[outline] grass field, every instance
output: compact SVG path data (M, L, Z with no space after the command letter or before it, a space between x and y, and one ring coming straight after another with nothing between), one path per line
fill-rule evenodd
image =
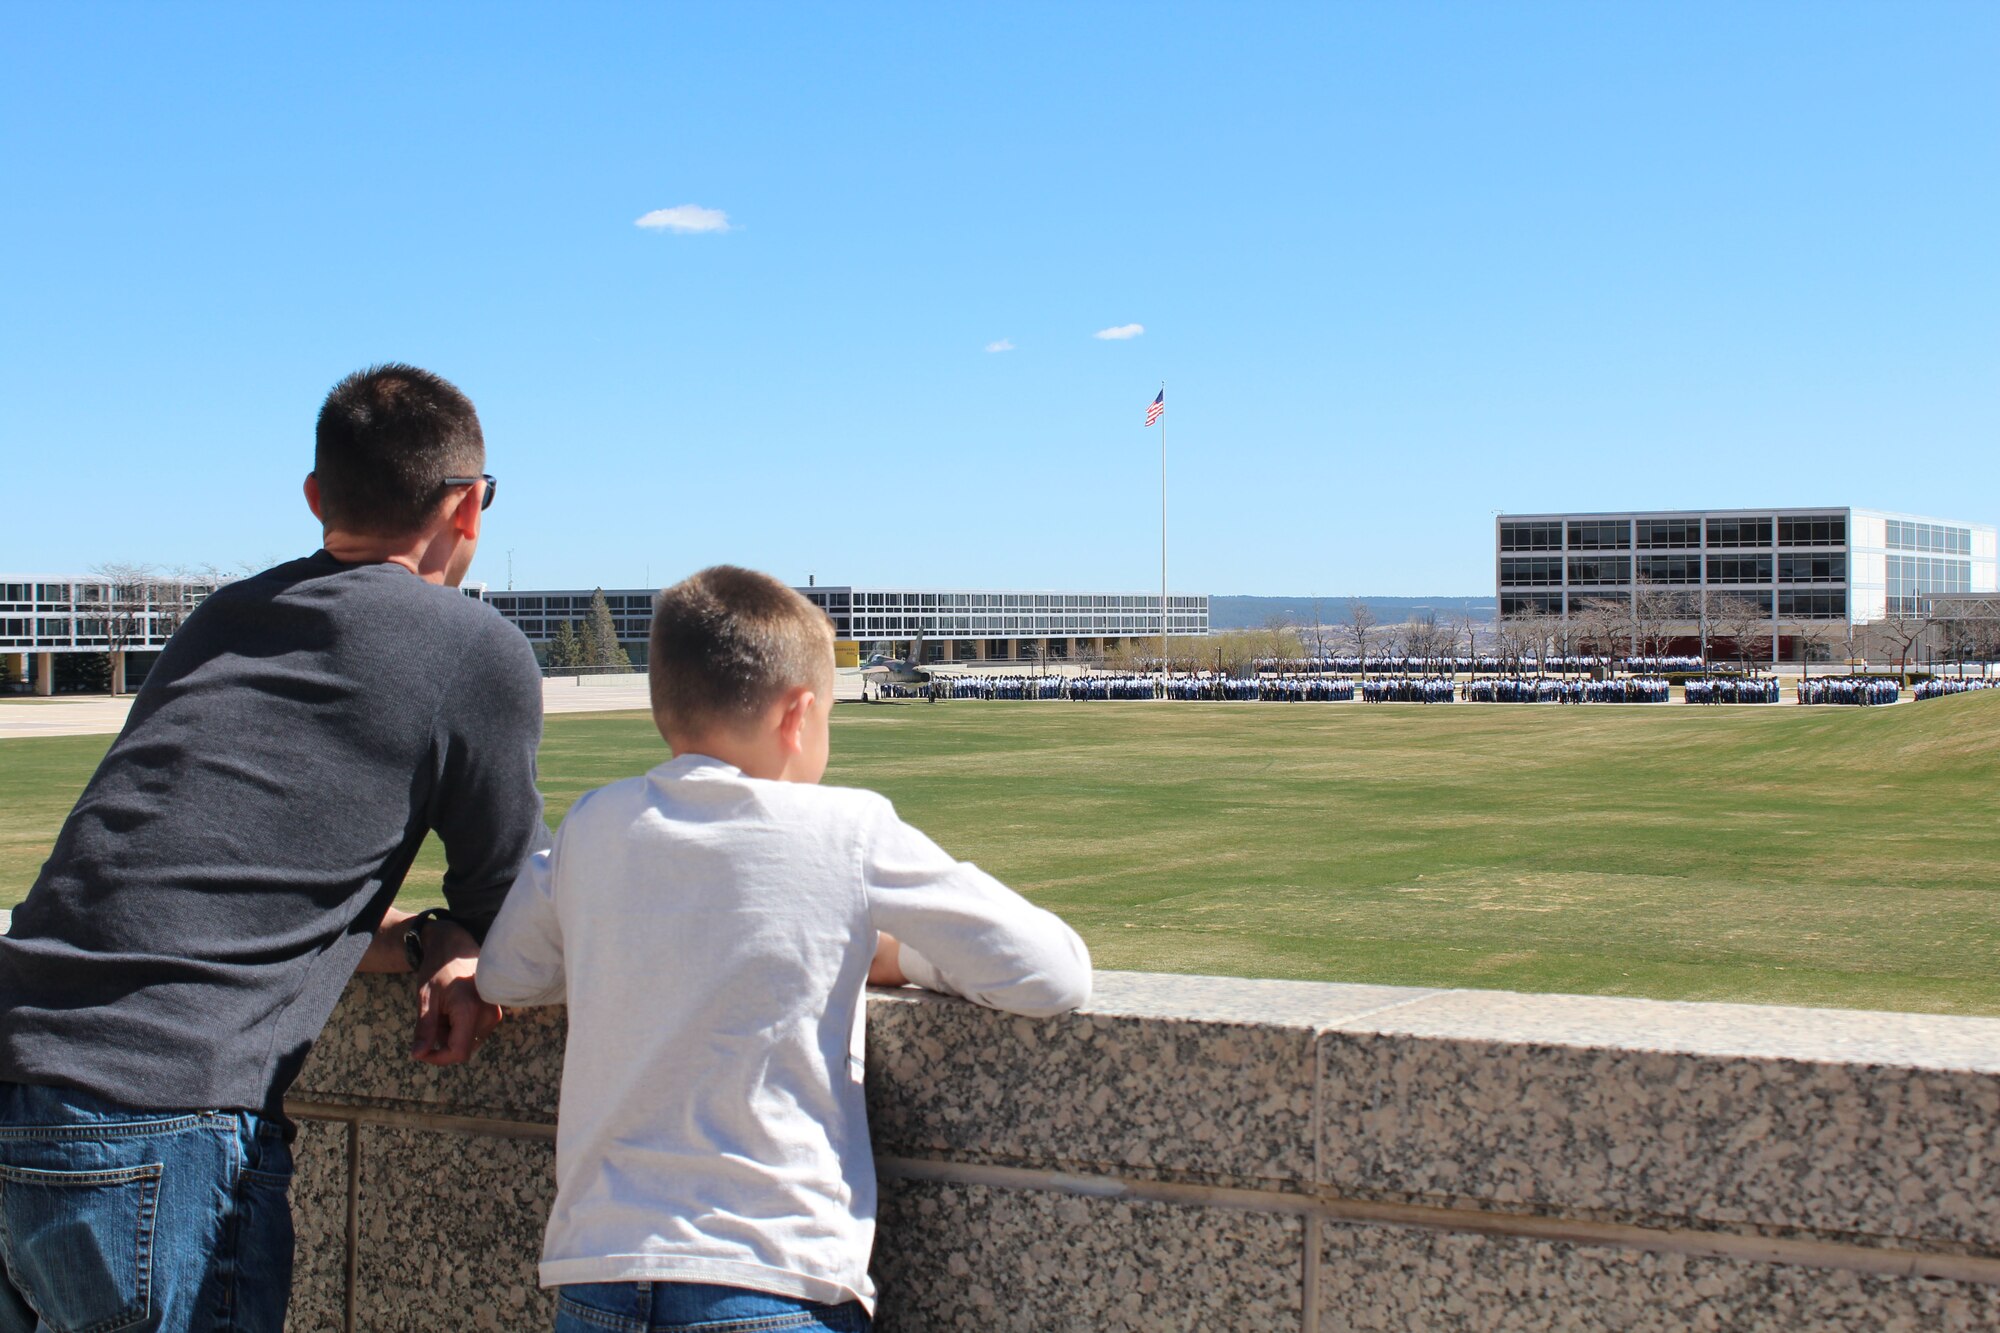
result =
M2000 1014L2000 696L1969 696L1889 709L1756 709L1219 705L912 704L837 709L832 781L877 788L954 853L975 860L1078 926L1100 967ZM18 900L107 741L84 738L0 742L0 902ZM541 763L553 821L582 790L658 763L665 752L643 714L598 714L551 718ZM433 899L439 862L429 848L405 897Z

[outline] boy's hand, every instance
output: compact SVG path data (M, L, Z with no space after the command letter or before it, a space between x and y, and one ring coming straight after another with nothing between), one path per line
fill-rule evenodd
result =
M869 985L899 987L908 984L908 979L902 969L900 960L901 946L896 937L878 931L876 950L871 963L867 979Z
M440 1067L464 1062L502 1019L502 1009L479 998L475 980L479 945L464 928L451 921L437 921L424 930L424 961L418 972L418 1016L411 1055L414 1059Z

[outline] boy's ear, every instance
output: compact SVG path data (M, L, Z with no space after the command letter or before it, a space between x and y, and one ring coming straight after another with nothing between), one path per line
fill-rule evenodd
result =
M808 687L800 686L789 689L782 697L782 709L779 719L779 733L781 744L787 753L798 753L803 749L805 730L815 698L815 692Z

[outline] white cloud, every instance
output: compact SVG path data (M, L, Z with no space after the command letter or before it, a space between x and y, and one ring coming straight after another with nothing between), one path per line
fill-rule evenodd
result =
M1144 325L1137 323L1129 323L1099 330L1091 336L1100 340L1128 340L1144 334Z
M1007 338L1003 338L986 344L985 351L989 353L1000 353L1015 350L1015 345Z
M721 210L708 208L693 204L683 204L667 208L653 210L636 219L634 225L643 229L689 234L694 233L725 232L731 229L727 214Z

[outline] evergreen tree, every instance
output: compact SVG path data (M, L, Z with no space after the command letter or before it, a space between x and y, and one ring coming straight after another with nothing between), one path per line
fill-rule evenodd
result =
M580 644L574 626L569 622L563 622L559 627L547 650L547 664L550 670L560 672L573 670L580 662Z
M616 629L605 595L600 587L593 592L588 620L583 626L583 641L585 653L585 665L629 671L631 667L629 657L618 640Z

